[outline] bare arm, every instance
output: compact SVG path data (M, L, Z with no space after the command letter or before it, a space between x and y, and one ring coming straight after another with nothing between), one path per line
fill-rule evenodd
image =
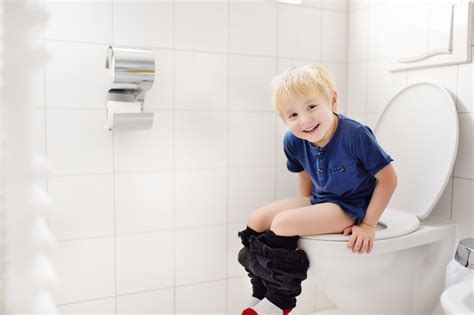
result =
M304 171L303 171L299 173L298 174L298 178L300 193L302 197L310 197L311 195L312 183L311 179L308 174Z
M378 221L390 200L394 192L397 185L397 177L393 166L389 164L377 173L375 176L377 180L377 184L374 191L366 212L366 214L362 223L375 227Z
M375 237L376 226L382 214L390 200L393 193L397 185L397 177L393 166L389 164L379 171L375 176L378 182L377 183L362 223L359 226L355 225L349 228L352 230L352 234L347 245L348 248L355 252L361 253L365 252L370 253L373 247L373 241ZM347 227L344 231L344 235L347 235L348 230Z

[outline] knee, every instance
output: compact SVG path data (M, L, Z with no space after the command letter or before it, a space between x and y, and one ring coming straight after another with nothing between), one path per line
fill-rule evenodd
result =
M248 221L248 226L257 232L263 232L269 229L269 227L268 218L260 211L256 210L251 213L251 214Z
M291 236L295 235L293 230L293 226L291 223L291 218L287 213L283 212L278 214L273 218L270 230L274 232L276 235L283 236Z

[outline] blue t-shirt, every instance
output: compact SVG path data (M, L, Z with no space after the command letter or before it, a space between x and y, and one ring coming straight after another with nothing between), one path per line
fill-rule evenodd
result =
M380 146L370 128L341 114L334 113L338 118L338 126L332 138L324 147L313 146L309 141L298 138L290 132L286 133L284 139L284 151L287 158L287 168L292 172L300 172L305 170L312 180L312 192L310 200L311 204L329 202L338 204L341 208L359 224L361 223L366 211L376 185L377 179L373 176L393 160Z

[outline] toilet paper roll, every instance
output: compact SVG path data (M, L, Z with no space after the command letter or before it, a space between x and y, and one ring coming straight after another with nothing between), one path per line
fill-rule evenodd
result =
M149 89L153 84L155 72L155 67L154 56L152 50L133 49L125 48L113 48L110 46L107 51L106 66L109 70L110 78L110 85L112 89L138 89L139 87L142 89Z
M141 102L131 102L111 101L107 101L106 106L106 121L104 127L107 131L108 130L112 129L114 121L114 114L125 113L142 113Z

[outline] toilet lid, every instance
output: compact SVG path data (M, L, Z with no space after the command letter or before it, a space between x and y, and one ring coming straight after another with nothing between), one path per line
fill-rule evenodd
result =
M426 218L437 203L447 184L454 166L458 144L458 119L455 103L447 90L432 83L418 83L407 87L394 96L382 113L375 128L375 133L377 140L384 149L394 160L393 165L397 173L398 185L387 207L388 208L415 214L420 220Z

